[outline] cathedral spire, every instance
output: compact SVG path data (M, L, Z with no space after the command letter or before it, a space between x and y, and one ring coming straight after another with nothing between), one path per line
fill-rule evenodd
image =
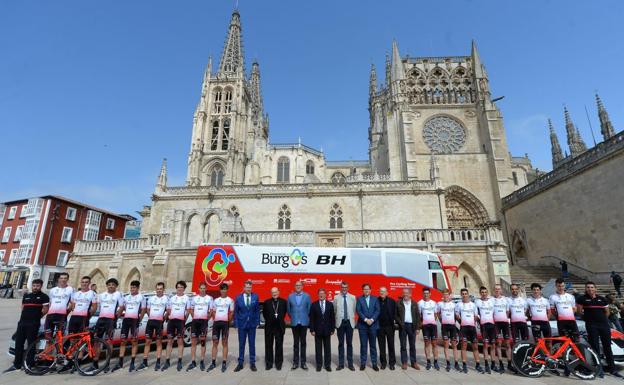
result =
M566 126L567 140L570 151L573 158L584 152L587 148L583 140L577 127L573 123L571 119L568 111L566 107L564 107L564 113Z
M471 57L473 66L473 70L476 78L481 78L486 77L483 66L481 62L480 56L477 49L476 41L473 38L472 42L471 53Z
M552 165L555 169L564 158L563 157L562 150L556 133L553 126L551 119L548 119L549 130L550 134L551 147L552 157Z
M167 185L167 159L163 158L162 164L159 176L158 177L156 187L157 190L162 190L166 189Z
M376 68L374 64L371 64L370 78L369 83L369 94L370 96L374 96L377 92L377 79Z
M263 103L261 89L259 64L256 60L252 65L251 79L251 83L252 101L254 106L254 110L256 113L261 115L263 111Z
M389 54L386 53L385 70L385 76L386 88L389 88L391 83L391 62Z
M604 140L608 139L615 135L615 131L607 112L601 99L597 93L596 96L596 100L598 109L598 113L600 122L601 130Z
M392 63L391 80L394 81L406 78L403 65L402 60L399 53L397 41L393 39L392 50Z
M223 50L219 66L218 74L231 75L240 74L244 73L244 60L241 33L241 28L240 15L237 9L233 11L226 40Z

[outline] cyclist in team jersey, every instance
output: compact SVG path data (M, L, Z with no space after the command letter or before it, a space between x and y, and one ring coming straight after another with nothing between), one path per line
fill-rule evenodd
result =
M72 294L70 307L71 315L68 326L68 332L71 334L85 331L89 323L90 316L96 312L97 308L97 294L90 289L91 279L89 276L82 276L80 283L80 289Z
M196 366L196 350L198 339L201 346L201 350L200 354L201 358L200 363L200 370L205 370L206 338L208 327L208 321L210 317L213 298L205 293L207 286L205 282L199 283L199 294L194 296L191 300L191 312L192 316L191 333L191 362L187 368L187 371L194 369Z
M113 372L122 368L124 359L127 341L130 341L132 345L131 352L131 360L129 368L129 372L135 371L135 360L138 347L137 334L139 326L145 312L145 297L139 292L140 282L137 280L130 282L130 293L124 297L124 313L120 336L121 340L119 354L119 362L112 370Z
M431 357L433 357L433 365L436 370L440 369L437 359L438 355L437 348L438 331L437 326L437 303L430 298L431 294L429 288L423 288L423 299L417 302L420 314L423 334L424 346L426 361L426 369L430 370L432 366L431 361Z
M155 371L159 371L161 367L162 341L164 319L169 300L165 294L164 296L165 284L162 282L158 282L155 287L156 295L150 297L146 306L146 312L148 315L148 320L145 331L145 345L143 355L143 361L137 369L137 371L145 369L148 367L148 359L152 340L156 339L156 356Z
M488 295L488 289L483 286L480 289L480 298L475 300L475 304L478 310L479 317L478 318L481 329L481 334L483 341L483 351L485 372L491 374L490 366L488 363L488 358L490 358L492 368L495 372L497 370L495 366L496 351L495 347L496 341L496 329L494 319L494 302Z
M480 360L478 346L476 326L476 321L478 320L477 307L470 299L469 291L464 287L460 292L462 301L457 304L455 310L456 318L460 323L460 334L462 341L461 349L462 363L462 370L464 373L468 373L467 364L467 346L470 342L475 363L475 368L478 372L483 373L483 369L480 365Z
M513 284L510 286L511 290L511 296L509 299L510 314L511 322L511 342L515 344L520 341L528 339L528 334L527 315L528 307L527 300L520 296L520 288L518 284ZM508 360L508 364L507 366L510 371L517 373L517 371L513 365L511 365L511 354L508 350L507 356Z
M531 323L532 334L535 341L536 341L540 338L548 338L552 337L552 332L549 320L551 316L550 304L549 300L542 296L541 290L542 288L540 284L536 283L531 283L531 289L532 295L527 298L527 304L529 308L529 312ZM546 341L546 344L549 350L551 347L551 341Z
M116 319L120 316L124 308L124 300L122 294L117 289L119 284L115 278L111 278L106 281L107 291L98 295L98 301L100 308L98 319L95 326L96 330L96 336L104 339L108 341L112 339L116 323ZM97 368L97 362L94 362L92 367ZM108 372L108 366L104 371ZM96 354L100 354L99 353L96 348Z
M502 347L504 346L506 350L506 356L508 359L508 369L512 371L511 363L510 324L509 326L510 316L510 299L503 295L502 287L499 283L494 286L494 296L491 298L494 303L494 318L497 337L496 342L496 354L499 360L498 372L502 374L505 370L505 369L502 357ZM497 371L493 360L492 362L492 370Z
M556 292L550 296L550 307L556 317L557 323L557 327L559 336L567 335L576 342L578 342L580 336L575 316L577 310L576 305L576 301L574 296L566 292L565 283L563 279L560 278L555 281L556 287Z
M67 319L68 310L73 293L73 289L68 284L69 275L66 273L60 273L58 279L58 285L50 290L48 294L50 301L49 309L47 313L44 325L44 330L46 338L52 338L54 333L58 330L64 332Z
M443 301L437 303L437 313L438 317L441 321L441 332L443 340L444 354L446 361L446 371L450 373L451 365L449 354L449 344L452 345L454 368L458 371L462 370L459 368L457 345L459 340L456 326L455 311L455 305L451 300L451 294L449 290L445 289L443 292Z
M177 337L178 353L177 370L182 371L182 360L184 348L184 343L183 339L184 335L185 323L188 316L191 304L188 296L184 293L187 286L185 281L178 281L176 284L176 294L170 297L167 309L167 317L168 321L167 328L167 337L168 339L166 351L166 361L162 368L162 372L166 370L170 367L170 360L173 347L173 339Z
M220 371L225 372L227 367L228 345L229 325L233 318L234 304L233 299L227 296L229 287L225 282L220 285L220 297L215 298L211 307L213 320L212 337L213 342L211 355L212 361L207 371L213 370L216 366L216 362L219 340L222 342L222 355L223 359Z

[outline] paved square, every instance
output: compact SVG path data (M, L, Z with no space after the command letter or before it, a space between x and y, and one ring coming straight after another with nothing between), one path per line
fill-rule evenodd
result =
M477 384L481 385L485 382L492 385L501 384L515 384L522 385L581 383L577 378L564 379L548 375L538 379L532 379L506 374L484 375L472 371L467 374L439 372L413 369L375 372L369 367L363 372L357 370L353 372L347 370L317 373L311 363L314 359L313 339L309 335L307 351L309 371L300 370L290 371L292 355L292 337L289 330L286 334L284 346L285 354L285 362L282 371L272 370L268 372L264 370L264 332L259 330L256 343L258 372L252 373L246 364L245 369L237 374L233 372L236 362L236 355L238 350L236 332L233 328L230 339L230 355L226 374L216 370L208 374L197 369L191 372L178 372L173 368L165 372L155 372L151 369L136 373L129 373L123 370L115 373L101 374L94 377L85 377L75 374L49 374L41 377L29 376L22 372L0 375L0 385L9 384L13 385L54 384L61 382L70 385L120 385L179 385L203 382L224 385L272 385L277 384L300 385L353 385L446 384ZM0 304L0 346L4 353L15 329L20 307L20 301L1 299ZM4 370L12 363L11 358L5 354L0 354L0 369ZM620 384L624 382L612 377L595 380L602 384ZM334 370L337 362L337 341L334 336L332 348L333 354L332 361ZM422 339L418 339L417 349L420 366L425 362L422 352ZM359 360L359 346L356 332L354 341L355 363ZM184 363L186 367L190 359L190 350L186 349ZM150 362L153 369L153 357ZM398 337L396 349L398 353Z

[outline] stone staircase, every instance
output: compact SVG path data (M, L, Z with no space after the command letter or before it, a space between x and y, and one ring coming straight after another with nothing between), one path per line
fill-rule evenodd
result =
M530 293L530 285L535 282L539 283L543 286L551 279L555 279L561 277L561 269L551 266L522 266L517 264L510 267L510 271L512 283L517 283L524 287L525 293ZM572 288L567 291L571 292L573 288L579 293L584 293L584 283L587 281L583 278L569 273L569 277L565 280L572 285ZM612 284L596 284L598 294L603 296L615 292Z

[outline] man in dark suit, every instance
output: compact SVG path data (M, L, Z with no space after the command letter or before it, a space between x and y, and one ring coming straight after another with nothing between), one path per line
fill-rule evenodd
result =
M311 334L315 337L315 346L316 370L318 373L323 366L329 373L331 370L331 335L333 335L335 330L335 316L333 303L326 300L326 293L324 288L318 290L319 300L312 303L310 310L310 322L309 326Z
M417 303L411 299L411 289L405 288L407 289L403 289L403 296L397 304L396 320L399 325L399 330L400 346L402 369L407 370L407 344L409 341L409 354L410 366L417 370L421 370L416 361L415 339L420 327L420 316Z
M281 370L283 361L283 341L285 330L285 319L287 303L285 299L279 297L280 293L277 287L271 288L271 298L264 301L263 308L263 314L265 321L265 350L266 370L270 370L274 363L277 370Z
M380 311L379 302L376 297L371 296L371 288L369 284L365 283L362 287L363 291L363 295L358 298L356 309L359 318L357 324L360 340L360 370L365 370L367 359L367 348L370 347L370 353L372 366L375 371L378 371L377 360L376 337L379 326L379 317Z
M238 330L239 350L238 364L234 371L237 372L243 369L245 347L247 339L249 343L249 357L250 369L255 372L257 369L255 363L255 343L256 329L260 322L260 312L258 295L252 292L252 281L246 281L244 285L244 291L236 297L234 305L234 320Z
M381 369L385 369L388 364L390 370L394 370L396 362L395 347L394 337L395 335L394 325L396 317L396 303L392 298L388 297L387 287L381 287L379 291L380 314L379 317L379 328L377 336L379 345ZM388 351L388 355L386 358L386 344Z

